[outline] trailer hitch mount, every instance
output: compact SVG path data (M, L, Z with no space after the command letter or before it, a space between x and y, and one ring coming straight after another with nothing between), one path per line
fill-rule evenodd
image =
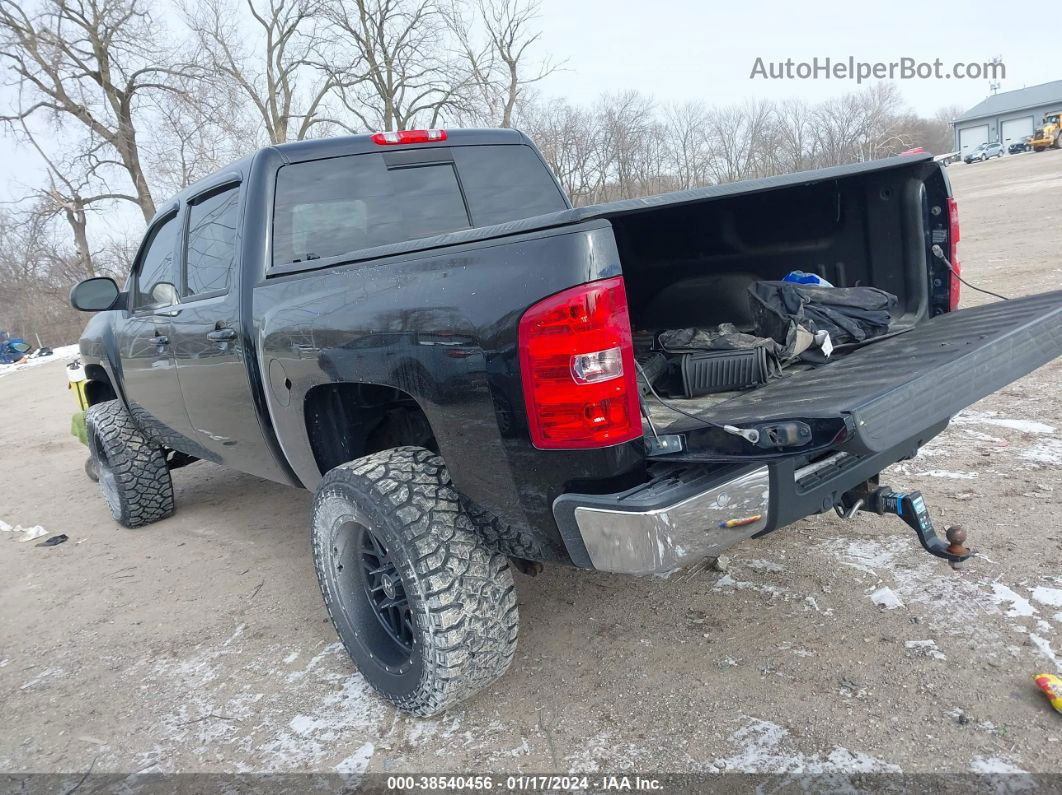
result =
M946 541L937 534L922 494L918 491L897 492L886 486L871 490L865 487L845 494L836 509L841 518L849 518L859 510L870 511L880 515L895 514L914 530L923 549L930 554L948 561L954 568L972 556L973 552L965 546L967 535L965 529L957 525L949 527L945 530Z

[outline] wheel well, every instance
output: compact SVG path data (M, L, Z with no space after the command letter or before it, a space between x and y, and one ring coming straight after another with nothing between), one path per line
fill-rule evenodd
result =
M323 474L338 465L375 452L404 445L415 445L438 451L437 443L426 416L413 397L398 389L372 384L334 383L313 387L306 396L304 416L308 437L319 471Z
M85 366L86 381L85 388L85 394L88 404L92 405L116 399L117 395L104 368L96 363Z

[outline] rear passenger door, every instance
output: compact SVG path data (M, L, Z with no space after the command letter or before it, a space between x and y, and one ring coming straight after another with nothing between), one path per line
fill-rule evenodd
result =
M241 184L232 182L211 188L187 201L184 211L186 220L181 250L180 311L172 320L173 349L181 389L199 456L253 474L272 479L285 479L262 433L252 395L245 360L245 344L240 327L238 277L241 218Z

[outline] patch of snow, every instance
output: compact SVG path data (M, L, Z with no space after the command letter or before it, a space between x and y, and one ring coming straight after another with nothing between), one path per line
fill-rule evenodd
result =
M818 754L805 754L797 750L786 750L784 742L789 732L777 723L753 718L750 723L733 734L729 739L739 748L733 755L712 761L715 766L728 772L816 775L830 775L862 773L901 773L902 769L896 765L862 753L854 753L843 747L835 746L824 758ZM838 786L829 786L830 791L848 791L852 782L829 782Z
M953 423L957 425L973 424L978 425L988 425L1007 428L1025 433L1042 434L1053 434L1056 429L1052 426L1036 421L1007 418L1002 418L995 416L995 412L962 412L953 419Z
M713 587L713 591L723 591L727 590L742 591L748 590L768 594L771 598L780 597L785 597L789 592L784 588L770 584L762 583L756 583L736 580L733 576L728 573L718 579Z
M852 568L877 576L877 569L892 569L897 557L908 552L910 543L905 539L898 538L887 542L871 540L849 541L840 556L841 563ZM841 539L833 539L830 548L833 552L838 548L837 543Z
M964 434L969 437L979 441L988 441L1001 444L1007 444L1004 439L980 432L969 429L963 429Z
M1039 441L1034 445L1021 453L1021 458L1041 464L1054 465L1062 465L1062 440L1056 439L1045 439Z
M335 766L337 773L344 779L344 783L349 787L356 788L360 785L362 776L366 771L375 751L374 743L366 742L352 754L344 759Z
M21 363L15 364L0 364L0 377L5 375L49 363L59 361L68 361L78 355L80 346L76 345L61 346L57 348L53 349L53 354L50 356L31 358Z
M882 586L869 595L873 603L884 609L889 610L905 607L904 603L900 599L892 589L886 586Z
M627 743L617 743L611 731L606 730L587 740L584 747L579 751L566 757L569 774L594 774L603 770L628 771L638 768L649 751Z
M778 564L771 561L760 559L749 560L743 561L744 566L750 569L761 572L780 572L784 571L783 567Z
M999 757L992 757L976 756L971 760L970 769L975 772L983 775L1001 774L1023 774L1028 775L1028 772Z
M335 751L336 744L348 739L350 735L374 729L382 724L389 711L360 674L353 674L346 678L341 688L328 693L307 713L296 715L279 734L260 748L269 760L266 766L267 771L297 770L316 763Z
M337 652L342 646L338 641L329 645L322 651L311 659L303 670L292 672L287 675L287 682L292 683L296 682L307 676L321 661Z
M1050 641L1036 634L1030 633L1029 637L1034 646L1049 660L1056 666L1062 662L1056 654L1053 649Z
M1009 617L1028 616L1036 615L1039 611L1026 599L1002 583L995 582L991 585L993 593L992 599L995 604L1009 603L1013 606L1004 614Z
M969 480L976 479L977 474L970 472L962 472L936 469L913 473L914 476L925 477L931 477L960 480Z
M934 640L930 639L926 640L913 640L905 642L905 647L908 651L910 656L919 656L942 660L947 660L946 656L939 650Z

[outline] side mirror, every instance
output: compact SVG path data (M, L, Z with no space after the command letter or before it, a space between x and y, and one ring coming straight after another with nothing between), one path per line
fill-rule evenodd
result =
M70 302L74 309L88 312L105 311L112 308L120 295L120 290L113 279L106 277L96 277L82 281L71 290L70 297Z
M152 303L159 306L171 306L179 303L179 294L176 287L172 284L167 282L159 282L152 288L151 295Z

